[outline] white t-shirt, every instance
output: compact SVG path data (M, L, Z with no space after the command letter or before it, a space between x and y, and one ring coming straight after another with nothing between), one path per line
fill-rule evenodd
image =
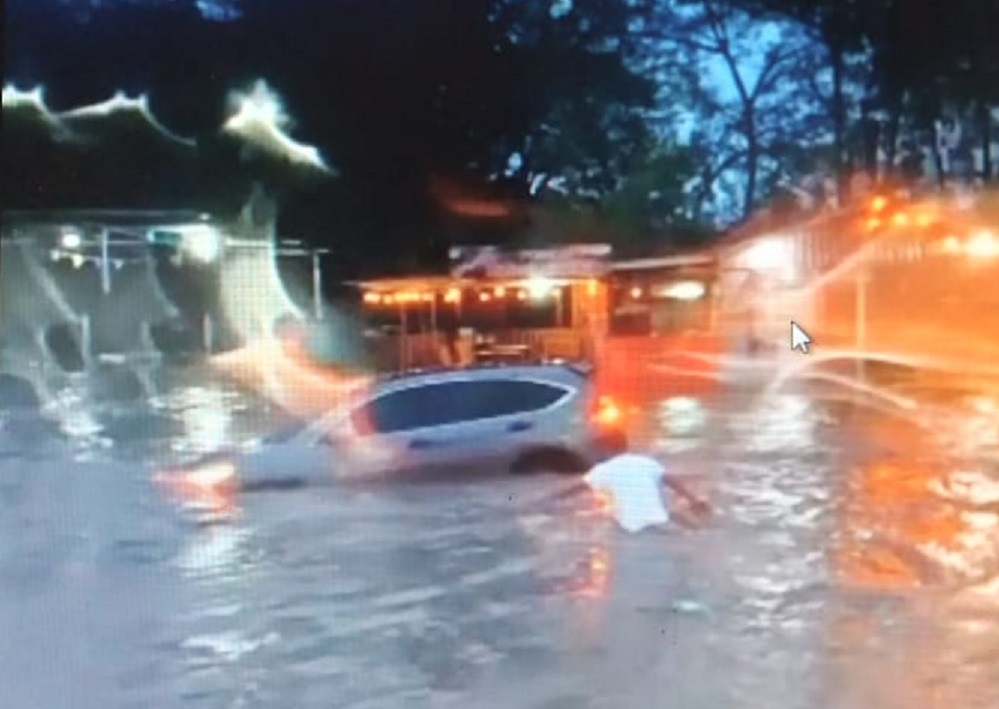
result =
M666 470L659 461L648 456L630 453L625 453L607 460L593 467L584 477L584 481L594 490L608 494L612 498L614 515L619 524L627 531L636 532L650 526L661 525L670 521L664 502L664 492L661 482Z

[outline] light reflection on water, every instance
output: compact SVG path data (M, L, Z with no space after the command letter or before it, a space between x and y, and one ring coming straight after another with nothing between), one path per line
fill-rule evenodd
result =
M668 457L669 467L716 507L708 528L628 536L619 533L592 498L551 502L552 478L353 491L325 488L245 497L237 509L207 511L177 509L151 497L146 466L27 465L0 472L0 695L40 708L64 706L69 687L44 680L45 648L61 644L78 652L61 657L70 678L90 681L104 706L143 706L380 707L661 706L664 691L676 707L999 707L999 516L999 477L990 458L995 432L988 400L924 410L920 421L816 404L806 393L791 391L764 398L741 394L669 399L648 406L639 441ZM230 391L187 388L163 396L152 408L172 423L142 449L145 456L198 452L247 434L263 422ZM55 625L36 622L49 607ZM85 640L113 633L111 645Z

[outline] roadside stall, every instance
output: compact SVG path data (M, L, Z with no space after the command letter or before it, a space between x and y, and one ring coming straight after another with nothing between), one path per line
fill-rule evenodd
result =
M717 323L718 277L716 259L709 252L615 262L606 279L608 290L608 324L600 361L600 375L603 386L625 398L640 398L640 394L659 395L663 392L687 391L715 383L721 344Z
M378 342L380 369L409 369L419 367L526 361L558 358L575 360L592 358L595 335L604 325L606 286L601 280L610 248L599 244L547 250L505 251L493 247L455 248L451 254L453 266L449 275L371 280L357 284L363 291L362 299L373 339Z

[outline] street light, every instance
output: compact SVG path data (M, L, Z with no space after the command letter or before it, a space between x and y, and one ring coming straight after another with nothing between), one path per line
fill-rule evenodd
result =
M706 293L706 289L705 284L699 281L680 281L669 286L663 290L663 296L669 298L678 300L691 301L701 299Z
M62 247L69 250L74 250L80 248L82 245L82 237L77 231L67 231L62 234L61 243Z
M541 277L532 277L527 279L525 286L528 293L531 298L540 300L548 296L553 290L556 284L552 279Z
M965 247L965 251L968 256L978 259L990 259L999 257L999 241L993 233L987 230L983 230L973 235L968 241Z
M203 263L211 263L218 259L222 248L222 240L216 229L206 225L193 225L178 229L181 235L181 249L193 258Z

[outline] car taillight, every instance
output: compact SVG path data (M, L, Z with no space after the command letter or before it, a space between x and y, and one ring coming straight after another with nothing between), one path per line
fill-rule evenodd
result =
M622 416L621 410L617 404L611 397L605 396L600 396L595 398L591 407L591 419L593 422L603 426L611 426L619 423Z

